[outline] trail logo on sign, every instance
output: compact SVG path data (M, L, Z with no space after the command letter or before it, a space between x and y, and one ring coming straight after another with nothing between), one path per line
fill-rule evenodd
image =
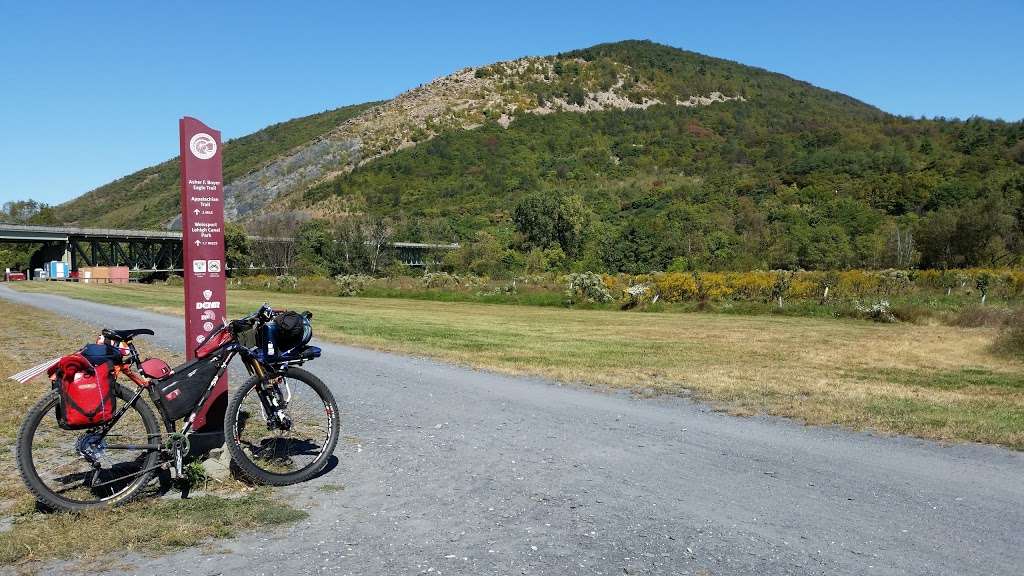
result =
M203 291L203 295L204 299L208 300L212 297L212 293L213 294L211 290L208 289Z
M201 132L192 136L189 142L189 146L190 150L194 156L202 160L206 160L211 158L216 154L217 148L217 142L211 135Z

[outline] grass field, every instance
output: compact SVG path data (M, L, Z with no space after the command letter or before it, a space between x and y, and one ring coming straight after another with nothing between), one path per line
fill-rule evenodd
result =
M313 310L315 333L321 339L378 349L424 355L507 373L536 375L567 382L634 390L642 394L688 394L736 414L764 413L795 418L811 424L841 426L941 439L994 443L1024 450L1024 364L990 354L993 329L872 323L863 321L788 317L620 312L374 298L344 298L238 290L229 292L229 314L236 316L252 311L266 300L278 307ZM53 292L109 304L134 306L181 315L182 288L157 285L119 286L21 283L18 290Z
M210 495L190 500L158 500L147 498L114 510L97 510L82 514L36 513L34 500L23 486L14 461L13 445L22 417L33 404L49 390L49 384L43 376L23 385L5 379L11 374L66 352L72 352L96 338L96 328L38 310L27 311L22 307L0 299L0 332L6 335L0 353L0 402L4 409L0 414L0 516L14 517L11 529L0 533L0 565L20 564L30 572L34 562L58 558L87 561L118 550L136 550L150 553L198 544L210 538L231 536L242 530L297 520L306 514L269 497L269 491L253 491L227 498ZM172 360L180 356L149 349L152 353Z

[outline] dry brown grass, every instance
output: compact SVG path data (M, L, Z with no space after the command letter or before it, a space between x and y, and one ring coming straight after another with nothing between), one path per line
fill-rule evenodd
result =
M19 517L10 531L0 534L0 565L56 559L87 561L104 557L116 550L160 553L175 548L195 546L209 539L234 537L242 530L293 522L306 517L306 513L269 498L267 492L255 492L238 498L222 498L210 495L186 500L160 500L136 503L110 510L95 510L79 514L28 515Z
M62 319L58 316L49 314L37 314L30 309L0 299L0 333L7 335L4 346L0 349L0 403L5 408L0 413L0 498L7 509L20 499L23 509L26 497L31 505L31 500L18 475L13 454L15 437L23 415L50 389L45 375L23 385L7 379L10 375L62 353L76 350L96 336L96 330L79 323Z
M767 413L795 418L813 424L834 424L943 439L991 442L1024 449L1024 363L990 353L995 329L907 324L879 324L863 321L770 316L645 313L384 299L340 298L240 290L229 292L229 310L234 315L247 313L265 301L292 308L312 310L319 338L391 351L420 354L507 373L536 375L563 381L634 390L643 393L692 394L723 409L740 414ZM63 292L92 300L180 312L181 289L158 286L111 287L62 285L29 287Z

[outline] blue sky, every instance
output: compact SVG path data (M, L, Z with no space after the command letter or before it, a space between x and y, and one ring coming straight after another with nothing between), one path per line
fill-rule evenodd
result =
M192 114L224 132L225 139L240 136L272 123L352 103L386 98L462 67L528 55L543 55L620 39L643 38L781 72L850 95L893 113L916 116L983 116L1017 121L1024 118L1024 50L1019 40L1024 21L1024 1L750 2L531 2L257 2L32 2L0 0L0 201L31 198L57 204L104 183L177 154L177 118Z

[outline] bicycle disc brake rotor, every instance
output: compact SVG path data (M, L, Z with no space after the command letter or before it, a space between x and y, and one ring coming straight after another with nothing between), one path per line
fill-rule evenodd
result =
M76 443L76 451L89 462L95 464L104 454L106 450L106 442L103 437L97 434L84 434Z

